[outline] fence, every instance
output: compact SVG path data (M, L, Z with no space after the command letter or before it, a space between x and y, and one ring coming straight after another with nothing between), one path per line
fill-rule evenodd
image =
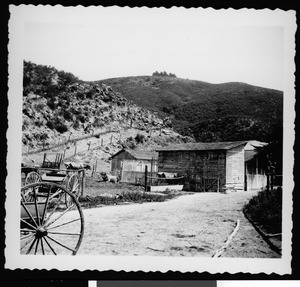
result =
M48 146L50 145L46 145L44 141L42 144L42 148L32 150L31 152L29 149L29 147L28 147L26 152L22 152L22 155L29 155L38 153L49 150L54 150L58 148L60 150L70 143L74 143L76 147L76 142L82 140L89 138L96 137L110 133L115 133L119 132L113 129L109 129L103 132L95 133L93 133L88 135L75 138L70 138L64 142L54 145ZM77 152L75 147L75 154ZM113 135L111 138L111 142L113 137Z

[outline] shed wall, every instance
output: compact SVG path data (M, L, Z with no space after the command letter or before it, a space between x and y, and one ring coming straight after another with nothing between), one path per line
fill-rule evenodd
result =
M126 151L124 151L120 153L111 160L111 173L114 175L119 177L120 179L122 167L122 161L125 159L134 159L132 155Z
M245 185L246 183L245 189L248 190L259 190L264 189L267 185L267 177L266 172L263 165L261 161L262 161L261 157L257 156L250 160L245 163L246 181Z
M243 190L244 190L245 173L244 154L244 146L240 146L231 149L227 151L226 156L226 189Z
M124 159L121 171L121 182L124 182L136 184L144 184L145 180L145 169L147 165L148 176L150 177L155 175L157 171L157 166L153 165L151 170L151 160L128 160Z
M145 176L145 169L147 165L147 169L150 174L152 170L152 177L157 172L157 168L156 161L136 159L128 152L124 151L113 158L111 162L111 174L118 176L121 182L124 182L136 184L144 184Z
M191 151L188 150L184 151L159 151L158 166L158 172L164 172L179 173L186 178L185 179L184 190L203 191L216 191L217 188L225 184L226 174L226 158L225 151Z

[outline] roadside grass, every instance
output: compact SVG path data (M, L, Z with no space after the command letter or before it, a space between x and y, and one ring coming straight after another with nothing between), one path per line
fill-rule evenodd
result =
M187 192L183 192L174 190L167 190L163 192L145 192L143 186L134 185L125 183L117 183L105 182L92 178L87 177L83 196L80 196L79 199L80 204L84 207L93 207L101 205L113 205L133 203L156 202L162 202L166 200L174 198L181 195L188 194Z
M282 229L282 190L280 186L272 191L264 190L260 192L255 196L244 206L244 211L249 218L262 228L265 232L270 233L281 233Z

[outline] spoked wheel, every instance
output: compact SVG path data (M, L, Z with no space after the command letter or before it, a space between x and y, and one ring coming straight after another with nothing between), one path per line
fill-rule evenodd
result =
M31 184L37 182L41 181L40 180L40 176L37 172L33 171L32 171L28 173L25 179L25 185Z
M77 199L78 199L80 192L80 183L79 178L77 174L71 174L69 178L68 177L67 186L67 190L73 194L76 198ZM72 199L66 193L65 197L65 201L67 206L71 205L70 204L70 199L72 203Z
M41 179L39 174L36 172L34 171L32 171L28 173L25 179L25 180L24 184L27 185L38 182L40 182ZM33 195L34 197L33 187L25 190L22 190L21 194L23 199L29 202L33 201L34 200Z
M20 233L20 254L26 254L53 255L76 255L82 241L84 230L84 217L80 205L74 195L63 186L49 182L39 182L24 186L21 190L21 194L26 194L27 190L34 193L31 201L25 200L23 195L21 198ZM67 194L70 204L66 207L65 200Z

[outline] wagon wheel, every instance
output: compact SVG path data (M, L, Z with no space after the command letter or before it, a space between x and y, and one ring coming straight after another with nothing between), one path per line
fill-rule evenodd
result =
M37 182L39 182L41 179L39 174L36 171L32 171L28 173L25 179L25 180L24 184L27 185ZM34 200L33 196L34 196L33 188L29 188L25 190L22 193L22 197L25 199L23 200L29 201L29 202Z
M25 194L29 188L34 192L33 201L29 202L22 196L21 201L20 230L20 254L26 254L52 255L65 254L76 255L82 241L84 230L84 220L82 211L80 205L74 195L61 185L49 182L38 182L22 187L21 194ZM65 197L67 193L69 200L68 208L65 203Z
M80 183L78 175L74 173L73 175L72 173L68 179L67 186L67 190L71 192L76 198L76 200L79 196L80 192ZM67 206L69 206L69 201L72 199L67 195L69 194L65 194L65 201Z
M32 183L39 182L40 180L40 176L36 171L32 171L28 173L25 179L25 185L31 184Z

